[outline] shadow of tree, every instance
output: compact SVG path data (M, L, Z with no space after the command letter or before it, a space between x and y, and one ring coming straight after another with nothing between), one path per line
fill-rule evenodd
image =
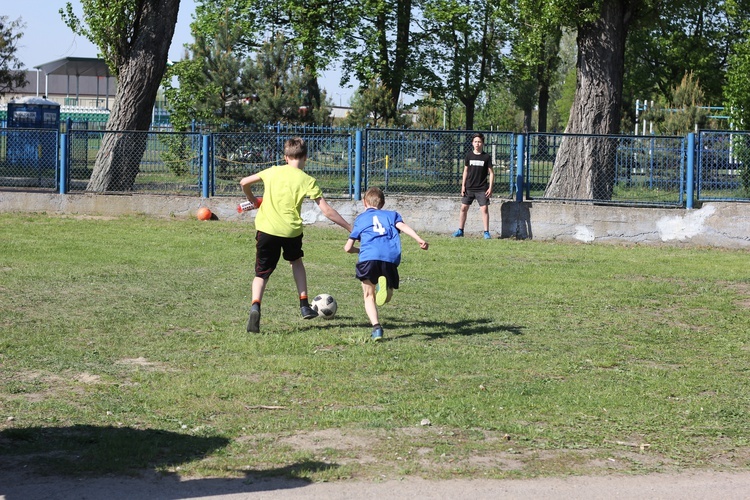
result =
M25 465L53 474L105 474L110 473L121 474L136 470L175 465L204 457L210 453L229 444L229 439L217 436L197 436L160 430L105 426L75 425L66 427L44 427L10 428L0 431L0 457L11 458L23 461Z
M212 478L181 480L177 474L161 474L156 471L201 459L230 444L231 440L220 436L196 436L160 430L84 425L65 427L6 428L0 432L0 496L7 499L39 497L52 482L69 484L71 494L85 483L87 488L95 488L100 484L102 498L186 498L238 492L267 491L272 489L297 488L311 483L304 476L311 473L337 468L338 464L305 460L282 467L260 470L242 470L243 479ZM99 494L88 492L73 495L83 498L97 498ZM145 492L150 488L160 490L156 496ZM132 484L118 494L121 484Z

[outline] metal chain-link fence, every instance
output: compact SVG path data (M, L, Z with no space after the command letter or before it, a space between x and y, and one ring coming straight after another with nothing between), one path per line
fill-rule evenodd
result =
M249 133L212 133L213 183L212 195L241 195L239 179L273 166L285 163L283 154L284 144L287 139L299 135L306 141L308 149L308 157L304 170L316 179L327 198L351 198L353 194L353 166L354 150L351 136L344 134L302 134L266 132L253 132ZM262 186L259 187L258 195L262 195Z
M380 187L390 194L417 195L459 195L465 154L471 149L471 131L364 129L361 134L361 175L357 176L355 133L349 130L338 133L326 130L267 127L259 131L226 133L120 132L81 130L73 125L67 129L65 150L67 161L61 161L61 137L55 129L0 128L0 186L57 191L64 182L64 192L124 192L158 194L241 196L239 181L242 177L283 162L283 144L288 137L301 136L308 142L309 157L304 170L316 177L327 198L351 199L359 188ZM491 154L495 173L495 192L498 197L513 196L516 182L516 140L523 138L523 193L528 200L560 200L631 205L682 206L689 187L694 187L697 200L750 201L750 170L744 167L750 159L750 132L704 131L697 134L694 156L688 149L688 138L655 136L606 136L532 133L520 137L511 133L485 132L485 151ZM687 186L688 159L695 158L694 185ZM68 166L63 175L59 165Z
M697 146L698 154L698 172L696 176L696 194L698 200L725 200L750 201L750 169L746 168L750 161L750 133L746 132L726 131L701 131L699 135Z
M466 154L472 150L472 131L395 130L391 129L366 129L364 147L363 189L374 186L380 187L385 193L417 195L451 194L459 197ZM501 197L505 194L510 197L513 185L514 144L513 133L483 132L485 139L484 151L491 155L495 174L496 195Z
M679 205L683 203L684 184L687 152L685 138L653 136L603 136L560 134L528 134L525 152L526 167L524 171L525 194L527 199L579 201L602 203L644 205ZM554 180L554 186L550 186L550 180Z
M70 130L68 134L68 191L123 192L158 194L186 194L199 195L201 191L201 135L193 133L92 131L88 130Z
M53 190L58 189L59 135L56 129L37 129L5 128L0 131L0 185L5 187L24 188L37 188Z

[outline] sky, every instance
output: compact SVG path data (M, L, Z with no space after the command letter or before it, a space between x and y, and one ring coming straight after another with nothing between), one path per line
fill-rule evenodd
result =
M74 34L61 18L59 12L68 2L64 0L0 0L0 16L7 16L9 21L16 21L19 17L26 26L18 31L24 34L18 42L17 57L25 68L30 69L43 64L67 57L97 57L98 53L97 47L84 37ZM195 8L195 0L181 0L176 28L169 52L169 59L175 61L180 60L184 53L183 45L191 42L190 25ZM332 70L323 73L319 81L321 88L326 90L334 105L347 105L353 92L353 88L339 88L340 71ZM79 0L70 0L75 12L80 15L83 11Z

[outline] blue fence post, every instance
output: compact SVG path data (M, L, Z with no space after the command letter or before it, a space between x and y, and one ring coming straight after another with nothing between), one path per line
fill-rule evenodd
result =
M354 193L355 200L361 200L362 165L362 131L357 129L355 136L355 170Z
M202 138L202 198L209 198L209 171L210 173L209 164L209 135L203 135Z
M348 165L348 192L349 198L351 201L353 194L353 183L354 179L352 159L352 154L351 156L352 148L352 136L349 134L347 138L347 147L348 155L347 153Z
M523 202L523 174L524 152L524 135L520 133L517 137L516 166L516 202Z
M686 191L686 208L691 210L694 206L694 181L695 177L694 172L695 163L694 159L695 155L695 133L689 133L687 143L687 167L686 184L687 182Z
M60 144L59 173L59 194L67 194L68 178L68 165L67 142L67 133L63 133L59 135L61 143Z

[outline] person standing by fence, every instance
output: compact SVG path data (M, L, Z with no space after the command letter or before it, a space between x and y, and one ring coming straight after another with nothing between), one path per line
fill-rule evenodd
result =
M464 165L461 190L462 202L459 215L459 228L453 233L453 237L463 237L465 225L469 208L472 203L476 199L480 208L484 230L483 239L491 239L489 228L489 205L494 183L494 173L491 156L483 151L484 143L484 134L475 132L472 137L472 143L473 151L466 154Z

